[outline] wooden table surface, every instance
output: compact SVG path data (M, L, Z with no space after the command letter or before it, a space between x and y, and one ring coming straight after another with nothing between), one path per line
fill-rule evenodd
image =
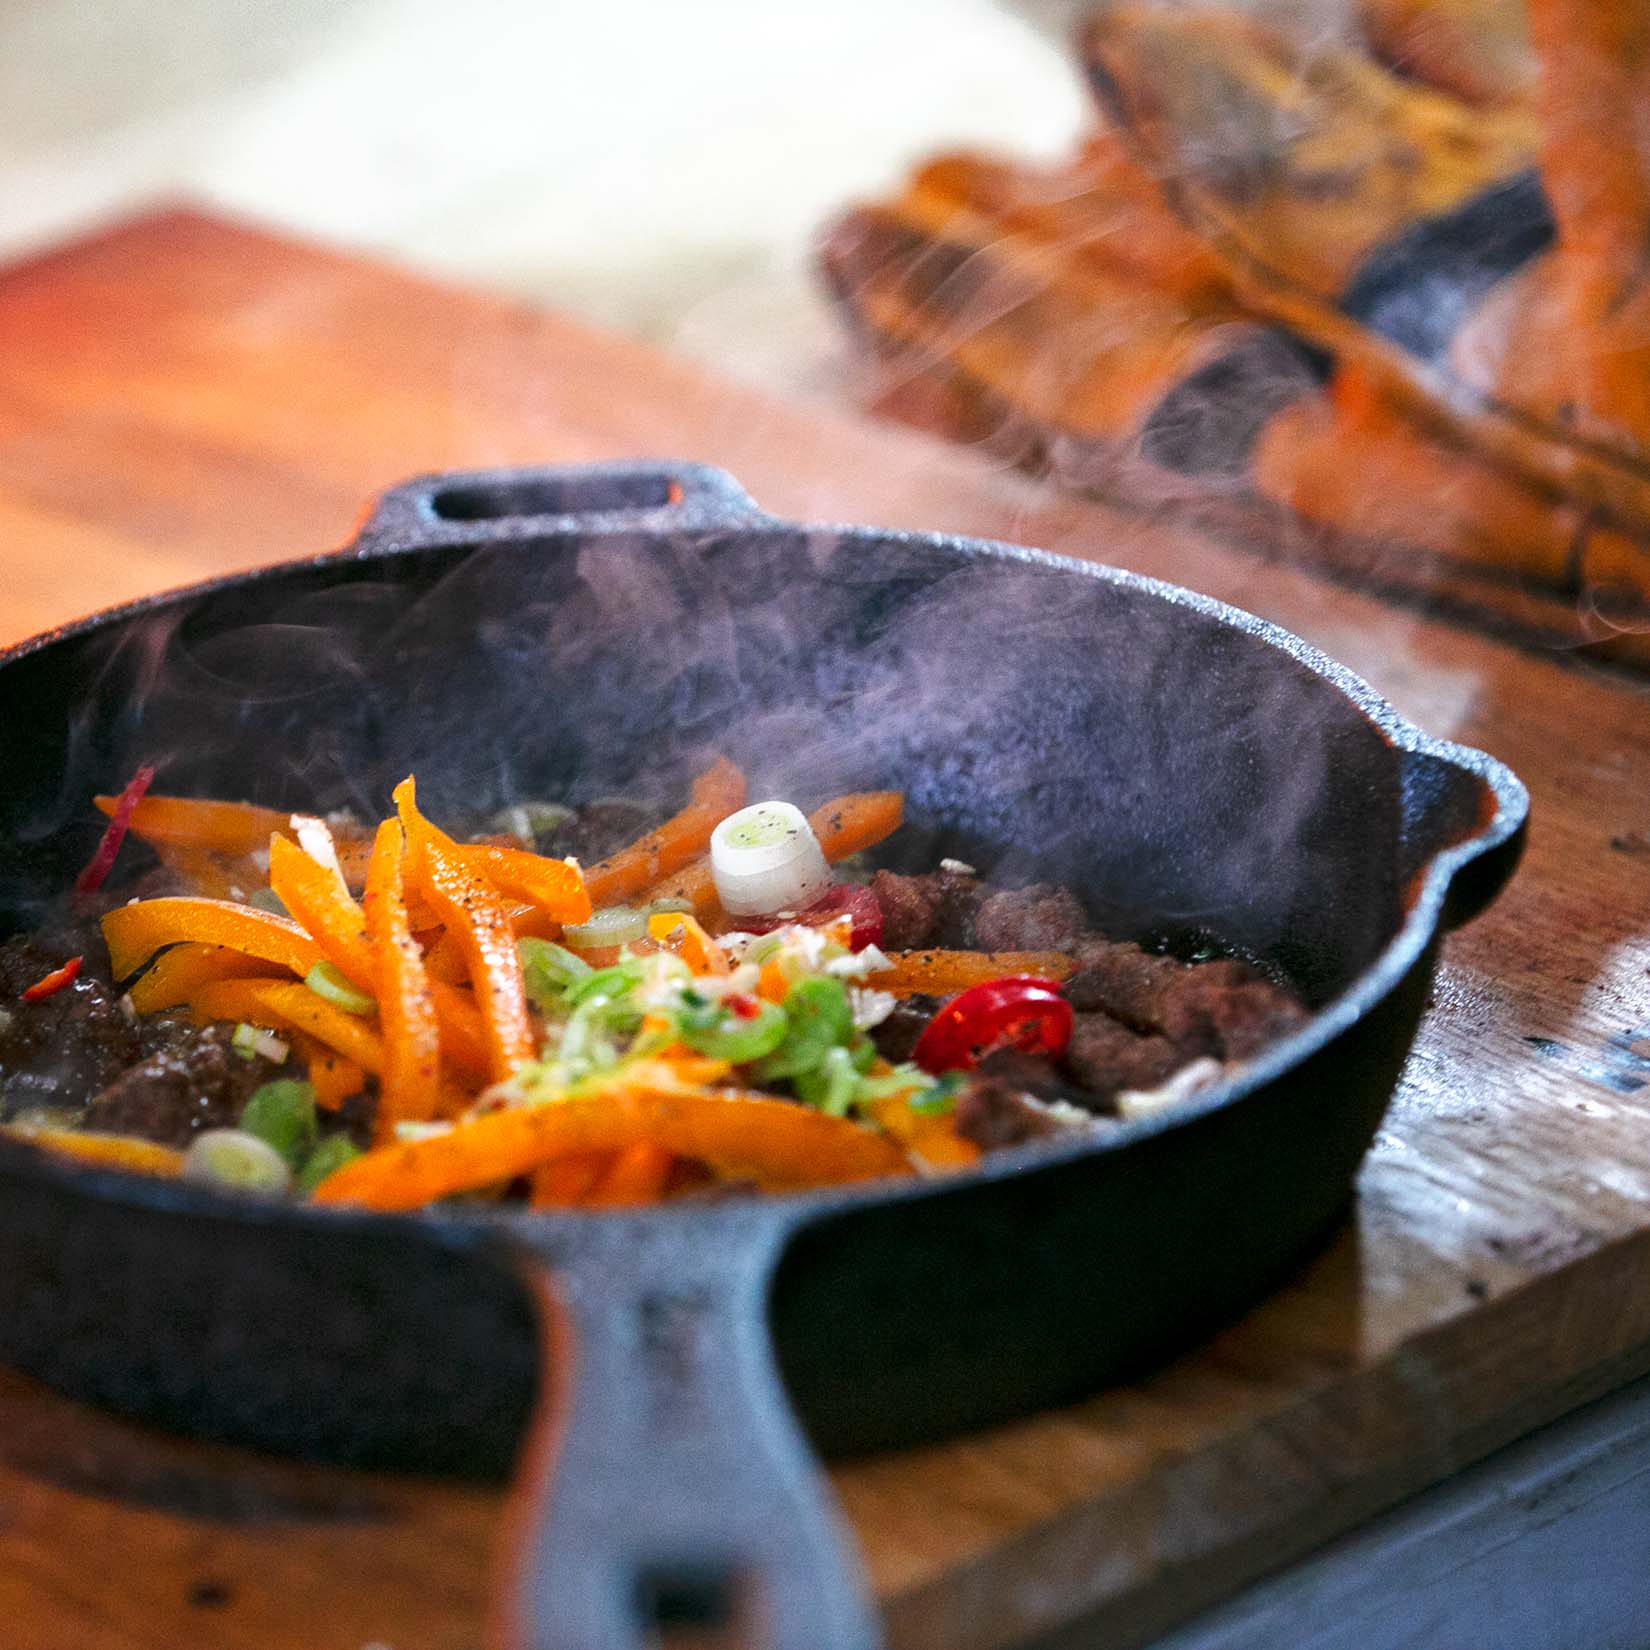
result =
M440 467L670 455L725 464L775 513L1002 536L1137 567L1264 612L1350 662L1425 726L1481 745L1513 764L1535 794L1526 868L1494 912L1450 942L1431 1013L1341 1235L1293 1284L1211 1344L1145 1382L988 1434L835 1471L898 1648L986 1650L1092 1614L1098 1643L1124 1645L1650 1365L1650 710L1642 689L1408 614L1184 531L1156 530L1093 505L1048 500L983 458L835 411L781 404L530 307L468 293L186 212L156 215L0 273L0 641L151 589L340 543L374 492L408 473ZM14 1649L151 1650L183 1644L237 1650L467 1650L480 1644L499 1493L322 1471L157 1437L0 1375L0 1620Z

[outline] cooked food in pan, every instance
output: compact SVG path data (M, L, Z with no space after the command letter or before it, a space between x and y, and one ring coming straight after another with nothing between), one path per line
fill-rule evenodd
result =
M966 1167L990 1149L1109 1124L1194 1094L1304 1020L1299 1000L1255 967L1209 950L1184 958L1101 935L1066 886L1000 886L953 859L917 875L869 867L862 856L894 836L903 818L899 792L842 795L806 813L787 801L748 802L742 772L718 759L670 818L623 798L574 807L529 802L486 820L429 821L409 777L380 825L151 794L147 769L120 796L97 799L110 824L60 923L0 946L0 1113L10 1134L89 1161L328 1203L406 1210L449 1198L526 1199L537 1207L608 1206L813 1186ZM159 862L116 902L101 893L128 834L148 843Z

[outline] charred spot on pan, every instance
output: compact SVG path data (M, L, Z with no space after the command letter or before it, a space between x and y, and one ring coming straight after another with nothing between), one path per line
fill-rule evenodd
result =
M191 1584L187 1596L188 1604L198 1608L223 1608L233 1601L233 1591L229 1584L220 1580L204 1578Z

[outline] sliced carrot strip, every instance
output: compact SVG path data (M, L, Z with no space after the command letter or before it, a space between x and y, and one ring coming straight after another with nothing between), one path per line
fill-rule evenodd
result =
M895 831L903 821L903 793L896 791L849 793L828 802L809 815L809 821L828 862L834 863L878 844Z
M701 859L639 891L637 901L644 904L667 899L673 902L686 902L700 921L720 929L725 921L731 927L737 927L735 920L725 918L721 911L717 892L708 859Z
M639 1206L659 1201L667 1184L675 1160L673 1154L655 1142L643 1140L623 1150L590 1189L584 1201L589 1206L614 1207Z
M201 986L220 979L264 975L279 977L280 964L263 962L229 946L187 941L163 952L131 988L129 993L134 1009L144 1015L187 1003Z
M912 1172L901 1150L883 1134L791 1103L755 1094L706 1094L653 1084L631 1074L624 1085L598 1096L494 1111L436 1136L374 1150L339 1169L316 1188L315 1201L328 1204L353 1203L381 1210L415 1209L441 1197L498 1183L569 1152L621 1151L641 1141L652 1141L671 1153L706 1162L730 1178L749 1179L770 1190L788 1190Z
M175 1176L182 1172L183 1154L175 1149L140 1138L70 1129L32 1128L4 1125L0 1130L5 1136L95 1165L154 1175Z
M469 871L485 878L503 895L525 902L556 923L578 923L588 920L593 908L578 865L511 847L483 843L453 844L454 857Z
M390 1139L398 1121L427 1121L437 1113L440 1084L440 1033L434 997L419 946L411 935L403 894L404 831L398 819L386 819L378 828L367 876L365 895L366 935L375 968L384 1061L375 1134L380 1142Z
M926 950L890 953L891 968L869 975L867 985L898 995L923 994L948 996L980 983L1005 977L1030 976L1064 981L1077 967L1071 955L1057 952L991 952L944 950Z
M287 918L229 901L184 897L167 897L119 906L101 920L115 978L130 976L162 946L188 941L225 945L261 960L276 963L301 976L324 958L320 947L301 927Z
M409 777L393 793L405 829L414 878L428 904L435 910L463 949L488 1043L489 1071L494 1080L506 1079L520 1064L535 1057L536 1049L527 1007L522 969L506 904L486 880L472 872L453 856L449 840L417 811L414 781Z
M684 867L697 856L706 853L714 827L744 804L747 784L741 771L724 757L693 783L689 805L662 825L623 851L587 869L583 878L590 898L596 906L611 905Z
M529 1205L534 1208L569 1208L579 1205L613 1164L613 1154L602 1152L571 1153L543 1164L532 1173Z

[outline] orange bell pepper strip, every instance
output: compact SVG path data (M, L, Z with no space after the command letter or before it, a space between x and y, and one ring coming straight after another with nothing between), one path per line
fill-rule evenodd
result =
M377 995L379 965L369 936L366 916L349 893L346 882L329 867L320 864L295 843L278 837L270 843L271 884L289 910L313 933L327 956L358 987ZM440 1030L442 1053L463 1073L484 1080L491 1067L485 1033L473 999L450 983L426 981Z
M434 996L421 951L409 927L403 892L404 832L399 820L387 819L379 826L369 864L365 892L366 939L375 965L384 1060L375 1135L380 1142L390 1139L398 1121L429 1121L437 1112L440 1089L440 1032Z
M247 803L149 794L143 797L132 811L128 830L157 849L169 848L232 859L262 852L272 834L292 836L291 813ZM371 838L355 826L336 830L340 860L347 878L355 867L363 878ZM112 817L120 798L100 795L93 802L103 814Z
M592 911L591 899L578 865L516 848L486 843L452 844L451 853L467 870L486 879L502 895L524 902L555 923L579 923L588 920Z
M584 883L594 906L615 904L688 865L696 857L705 853L716 825L744 805L747 784L741 771L725 758L721 758L692 784L690 805L636 843L584 871Z
M927 1166L936 1169L962 1169L974 1166L982 1156L979 1146L956 1133L952 1119L948 1114L925 1114L911 1110L908 1094L900 1093L872 1103L870 1111L879 1128Z
M304 1060L307 1077L314 1091L317 1106L326 1111L337 1112L350 1097L364 1090L367 1073L346 1057L302 1032L292 1031L290 1035L295 1049Z
M648 936L668 950L675 952L696 974L722 976L731 974L731 965L724 951L710 936L691 913L677 912L664 912L651 915L648 920Z
M175 1149L140 1138L72 1129L36 1128L5 1124L0 1131L5 1137L74 1158L91 1166L116 1168L144 1174L174 1177L181 1173L184 1155Z
M532 1172L529 1203L535 1209L577 1207L614 1163L613 1154L602 1152L588 1153L571 1153L543 1164Z
M456 984L464 983L468 980L467 968L462 950L456 938L444 930L435 939L424 960L433 978ZM539 908L529 905L514 904L510 908L511 927L517 938L528 937L559 939L562 924L547 918ZM415 932L419 931L420 923L412 922Z
M196 1022L242 1021L261 1026L301 1030L374 1075L381 1073L384 1047L372 1021L339 1009L299 983L250 979L221 980L201 987L190 1004Z
M623 1150L591 1187L582 1202L588 1207L625 1207L646 1205L660 1201L668 1182L675 1159L669 1151L652 1141L643 1140Z
M409 777L393 792L405 833L414 880L427 902L462 946L486 1037L491 1078L500 1082L537 1053L527 1006L522 967L506 905L491 885L453 856L451 841L418 813L414 781Z
M356 987L370 994L376 991L376 960L368 938L366 920L340 872L320 862L296 842L278 834L269 841L269 885L296 922L310 933L325 955Z
M284 917L230 901L183 897L166 897L119 906L102 918L102 928L116 980L130 976L163 946L185 941L224 945L263 961L277 964L301 976L325 957L319 945L298 924Z
M768 1190L789 1190L912 1173L904 1154L887 1136L782 1100L746 1093L710 1094L687 1089L668 1079L661 1084L633 1074L598 1095L498 1110L424 1139L370 1151L328 1176L315 1190L314 1201L326 1204L358 1204L378 1210L411 1210L452 1194L495 1184L570 1152L621 1151L649 1141L673 1154L709 1163L728 1178L749 1179Z
M264 975L279 977L280 965L262 962L228 946L188 941L164 951L130 989L129 993L134 1009L143 1015L186 1004L201 986L220 979Z
M898 828L903 819L903 793L896 792L851 793L831 800L808 816L827 862L835 863L880 842ZM703 858L649 884L636 895L640 904L666 899L688 903L699 920L722 932L738 929L738 919L722 914L709 861ZM587 885L596 871L587 874Z
M897 995L925 994L940 996L952 995L977 984L1006 977L1031 976L1059 981L1067 978L1076 970L1075 958L1060 952L988 952L939 949L890 953L891 968L868 975L866 985Z
M195 799L150 794L143 797L132 811L128 830L151 845L194 849L231 857L253 853L265 847L272 833L289 831L289 813L244 803ZM95 807L112 818L120 798L100 795L94 798Z

